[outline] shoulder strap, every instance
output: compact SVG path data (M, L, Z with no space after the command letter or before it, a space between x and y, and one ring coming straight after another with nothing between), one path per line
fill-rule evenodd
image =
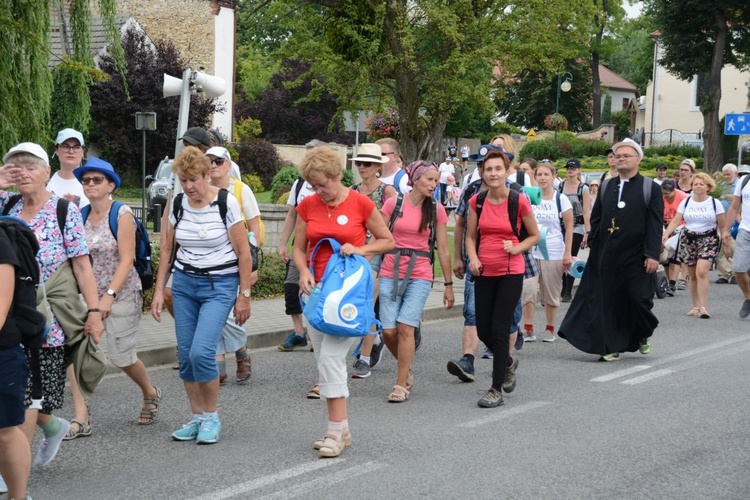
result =
M59 229L64 236L67 216L68 208L70 202L64 198L59 198L57 204L57 218Z
M558 186L558 187L557 191L560 193L564 193L565 183L566 181L562 180Z
M240 205L241 208L242 206L242 189L244 185L244 184L241 180L237 179L235 179L234 188L234 193L233 193L235 197L238 201ZM244 217L244 212L243 215Z
M91 209L91 205L86 206L80 210L82 218L82 219L84 226L90 214Z
M517 170L516 177L516 181L521 187L525 186L525 179L526 175L525 171L521 170Z
M305 180L300 176L297 180L296 182L294 200L294 205L295 207L299 205L299 196L305 182Z
M611 178L602 179L601 184L601 186L598 192L600 200L600 203L603 199L603 195L607 186L609 182L612 178L610 177ZM603 178L604 176L606 174L603 174Z
M436 239L436 233L438 213L437 203L435 199L431 197L431 202L433 211L432 218L430 225L429 247L430 257L431 262L435 261L434 260L434 254Z
M685 199L685 211L686 209L691 197L689 194Z
M578 183L580 184L579 185L577 191L577 198L578 196L580 202L583 203L583 189L585 185L582 181Z
M181 192L174 197L173 204L173 208L172 212L175 219L174 228L175 230L183 215L183 209L182 202L183 204L184 193Z
M124 204L118 201L114 201L111 206L109 214L109 224L110 230L114 237L117 241L119 226L118 215L120 207Z
M479 226L478 225L482 210L484 202L486 198L488 191L481 191L478 195L476 204L477 222L477 227Z
M217 203L219 208L219 212L223 223L226 228L227 224L226 218L227 214L227 207L228 191L225 189L220 189L218 194Z
M404 198L404 193L398 193L396 201L394 207L389 223L388 228L392 231L397 218L402 215L402 209Z
M747 185L749 181L750 183L750 174L743 176L743 178L741 184L740 193Z
M519 195L519 193L515 191L511 190L508 197L508 212L510 221L513 232L519 241L521 240L520 233L518 226Z
M561 194L559 193L555 193L555 197L558 213L559 218L562 219L563 217L562 213L561 200Z
M23 195L17 194L11 196L5 206L3 210L2 215L8 215L10 211L20 200L22 196ZM744 188L744 183L743 186Z
M653 180L647 177L644 177L643 188L643 194L646 207L648 208L650 204L652 190L652 186Z

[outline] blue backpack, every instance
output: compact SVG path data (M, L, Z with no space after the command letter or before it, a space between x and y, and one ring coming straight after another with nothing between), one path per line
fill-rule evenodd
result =
M139 219L133 215L136 226L135 253L135 259L134 266L140 278L143 291L145 291L152 288L154 283L153 271L151 261L151 249L149 237L147 232ZM118 201L114 201L109 212L109 227L116 241L119 227L117 216L120 206L124 204ZM82 218L84 225L90 213L91 206L87 205L81 211Z
M363 337L371 333L371 325L378 324L374 312L374 279L370 264L363 256L355 255L345 257L340 254L341 244L332 238L324 238L317 243L312 252L310 260L310 269L312 273L312 263L319 247L326 242L332 246L333 253L327 265L322 279L312 292L302 311L312 327L322 332L336 336L347 337Z

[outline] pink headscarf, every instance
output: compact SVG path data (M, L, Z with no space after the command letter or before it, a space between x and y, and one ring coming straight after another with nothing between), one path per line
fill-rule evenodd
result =
M423 160L418 160L408 165L405 169L408 177L408 186L413 186L415 181L420 177L431 170L438 171L437 167L434 163L430 162L426 162Z

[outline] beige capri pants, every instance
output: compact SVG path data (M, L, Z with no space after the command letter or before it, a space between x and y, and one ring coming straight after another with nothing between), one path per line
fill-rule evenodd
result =
M540 270L539 283L542 301L547 305L554 307L560 307L562 287L562 278L564 271L562 260L547 260L537 259L537 264Z
M142 297L141 292L134 292L113 303L111 313L104 321L107 354L113 365L121 368L131 366L138 360L136 346L136 337L141 317Z

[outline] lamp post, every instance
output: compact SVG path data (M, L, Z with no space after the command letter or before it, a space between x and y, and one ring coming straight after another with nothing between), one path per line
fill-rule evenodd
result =
M136 122L136 130L142 130L142 196L141 219L145 223L147 219L145 210L146 184L146 131L151 131L156 130L156 112L135 112Z
M556 107L555 114L559 114L559 107L560 95L561 91L566 93L571 90L571 83L570 83L573 79L571 72L566 72L558 74L557 87ZM555 130L555 139L557 139L557 127ZM564 73L565 79L563 82L562 77Z

